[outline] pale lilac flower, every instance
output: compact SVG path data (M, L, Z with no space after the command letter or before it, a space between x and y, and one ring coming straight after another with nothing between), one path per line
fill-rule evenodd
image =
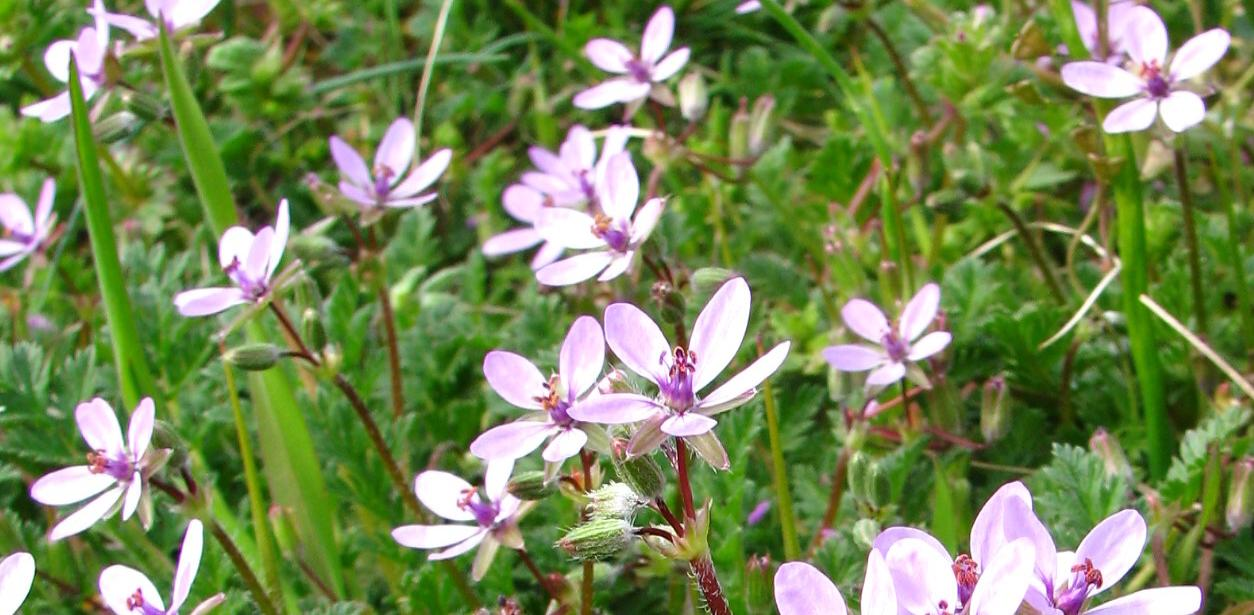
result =
M1205 115L1205 104L1199 95L1183 88L1184 82L1206 71L1226 53L1231 37L1224 29L1215 28L1191 38L1177 51L1169 64L1167 30L1160 17L1150 9L1138 6L1129 11L1123 43L1132 62L1131 71L1101 62L1085 61L1064 65L1061 70L1062 79L1070 87L1085 94L1103 98L1138 97L1113 109L1104 119L1103 128L1108 134L1148 129L1159 114L1170 131L1181 132L1201 122Z
M761 4L759 0L749 0L742 2L737 6L735 10L737 14L745 14L757 11L761 9Z
M55 184L53 179L49 178L43 182L33 217L30 210L24 200L12 193L0 194L0 257L0 271L8 270L30 255L43 247L56 224L56 217L52 209L55 193Z
M609 159L624 150L629 136L629 128L617 126L608 129L598 159L596 144L590 131L581 125L573 126L557 153L538 147L530 148L529 155L537 170L524 173L520 182L507 187L502 196L502 203L508 215L528 226L504 232L488 239L482 249L485 255L494 256L521 251L543 243L532 261L532 269L539 269L557 260L563 251L561 244L545 240L535 227L542 211L549 207L574 207L597 211L599 207L599 186L604 185Z
M240 226L231 227L224 232L219 242L219 264L235 286L231 287L210 287L183 291L174 297L174 304L183 316L201 316L214 314L239 304L263 302L271 291L271 281L285 250L290 230L289 204L285 198L278 204L277 221L273 227L267 226L255 234Z
M752 526L762 521L770 510L771 506L771 500L760 500L746 517L746 524Z
M717 423L713 416L744 404L756 394L756 387L779 368L787 357L791 342L782 342L706 396L697 397L735 358L747 329L751 301L749 285L740 277L725 282L702 310L693 327L688 347L671 346L655 322L637 307L626 303L615 303L606 308L604 319L607 344L628 368L658 386L656 398L633 394L611 394L588 400L569 411L576 420L609 424L643 423L629 444L629 455L641 455L652 451L668 436L688 439L700 454L716 468L725 469L729 463L725 452L711 431Z
M780 615L845 615L847 611L839 590L823 573L809 564L801 562L791 562L781 565L774 578L774 596ZM861 615L898 615L898 605L892 577L882 554L873 548L868 559L861 597Z
M596 383L604 364L605 344L601 327L593 317L583 316L576 320L567 334L560 351L558 373L546 378L532 362L521 356L507 351L495 350L488 353L484 361L484 374L490 385L502 398L516 406L537 412L524 419L492 428L480 435L470 446L471 453L486 460L517 459L533 451L548 438L552 440L542 453L543 460L552 463L559 463L579 453L587 442L588 436L568 413Z
M360 205L364 212L377 214L382 207L403 208L419 206L434 200L437 196L435 192L420 193L429 187L445 172L451 161L451 149L441 149L432 154L428 159L410 170L415 154L415 132L411 121L401 116L390 125L376 151L372 169L367 166L363 158L337 135L329 138L331 153L342 177L339 187L344 196Z
M193 519L188 525L181 547L174 577L170 607L166 607L159 592L151 580L138 570L122 565L112 565L102 571L99 578L99 589L106 605L117 615L177 615L187 598L198 570L203 549L203 527L199 520ZM225 601L225 595L219 592L193 608L190 615L202 615Z
M54 78L63 83L68 83L70 62L72 57L76 60L84 101L90 100L96 92L106 85L105 60L108 53L109 37L109 24L97 15L94 27L83 28L75 39L56 40L45 51L44 60L47 70ZM23 107L20 112L27 117L35 117L46 123L58 121L70 114L70 100L68 89L54 97ZM97 0L97 6L103 11L103 5Z
M836 370L854 372L871 370L866 382L868 388L891 385L907 374L907 363L920 361L943 350L951 341L951 333L939 331L920 337L933 321L938 313L941 289L935 283L928 283L906 304L894 328L879 308L864 299L852 299L842 309L842 317L846 325L855 333L869 341L879 344L876 348L859 345L837 345L823 350L824 357Z
M523 538L516 524L516 516L523 502L505 490L515 461L507 459L488 462L484 483L484 497L480 497L479 490L455 475L440 471L425 471L417 476L413 487L418 498L431 512L447 520L475 524L408 525L395 528L391 534L400 545L418 549L437 549L427 557L431 560L450 559L480 546L471 574L477 582L485 573L500 545L519 550L524 549Z
M637 212L636 206L640 190L640 181L628 151L617 153L609 160L603 185L597 185L599 210L590 215L573 209L555 207L542 209L537 217L536 230L543 239L566 248L589 251L549 264L537 270L536 277L541 284L556 286L575 284L595 276L602 282L612 280L630 269L638 248L652 232L662 212L665 202L662 198L649 199Z
M35 573L35 559L27 552L16 552L0 560L0 615L13 615L21 606L28 594L32 584Z
M672 41L675 17L670 6L661 6L646 24L638 56L620 41L604 38L591 39L585 47L585 54L593 64L605 71L624 76L612 78L577 94L573 100L574 106L585 109L598 109L617 103L630 103L646 99L651 93L666 101L669 93L653 92L664 87L660 84L677 73L689 59L690 51L686 46L667 54Z
M99 3L97 8L89 9L89 13L106 20L109 24L127 31L140 41L156 38L158 34L158 24L164 23L167 31L172 33L178 30L198 25L203 18L217 6L220 0L145 0L145 8L156 23L151 22L142 18L124 14L107 13Z
M152 398L143 398L132 414L125 443L119 423L111 406L100 397L77 405L75 416L80 432L91 449L87 455L87 465L69 467L49 473L36 481L31 488L32 498L48 506L64 506L95 498L52 528L48 540L55 541L80 533L117 510L120 500L122 520L127 520L138 510L142 525L146 528L151 525L152 505L146 482L166 461L170 451L166 449L150 449L155 413Z
M1107 38L1107 57L1103 60L1109 63L1119 63L1125 52L1124 40L1129 18L1133 14L1132 9L1136 6L1132 0L1113 0L1108 3L1106 20ZM1081 38L1090 55L1096 57L1100 47L1097 13L1088 3L1072 0L1071 3L1074 19Z

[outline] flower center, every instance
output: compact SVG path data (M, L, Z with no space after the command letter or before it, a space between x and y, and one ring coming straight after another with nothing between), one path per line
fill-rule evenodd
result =
M1145 83L1145 91L1151 98L1160 99L1167 97L1170 93L1171 89L1171 85L1168 79L1163 76L1162 69L1155 60L1140 66L1140 75Z
M0 235L0 237L11 239L17 242L25 244L30 244L34 238L34 235L25 233L12 229L6 227Z
M120 482L131 480L134 470L130 461L124 458L112 459L102 450L87 452L87 459L90 472L94 474L107 474Z
M681 414L688 410L696 401L692 383L692 378L697 360L696 354L682 347L676 346L670 357L670 364L665 382L659 383L662 398L666 405L676 412ZM662 355L659 360L661 364L666 365L667 355Z
M648 83L652 82L652 67L650 63L637 59L627 61L626 66L628 74L636 81L642 83Z
M622 229L615 226L614 220L603 214L598 212L595 216L592 231L595 236L604 240L611 249L618 252L625 252L628 245L628 234Z
M126 605L129 610L133 612L137 611L144 615L164 615L164 611L156 608L146 603L141 590L137 588L133 594L127 598Z
M558 375L552 375L544 385L547 394L543 396L537 396L533 399L542 405L543 410L549 413L550 420L562 427L569 427L573 422L567 411L570 405L567 401L561 398L560 380Z
M1055 606L1065 615L1079 615L1089 594L1090 588L1100 588L1104 582L1100 570L1095 567L1090 559L1086 558L1083 563L1071 566L1072 577L1068 585L1063 588L1060 595L1055 599Z
M962 554L955 561L952 566L958 587L959 601L963 604L969 603L972 594L979 577L979 566L977 562L967 554Z
M255 280L247 275L237 257L223 270L228 276L244 293L247 296L254 300L260 299L268 290L267 281L263 279L259 280Z
M909 346L907 342L899 337L894 331L890 331L882 338L881 343L889 357L895 362L903 362L907 357L909 353Z
M458 507L463 510L469 510L474 516L477 523L482 527L489 528L493 526L498 512L494 504L485 503L477 498L477 493L476 489L472 488L462 492L462 497L458 502Z
M385 165L380 165L373 171L376 178L374 189L377 197L381 200L387 198L391 188L391 182L396 174L392 169Z

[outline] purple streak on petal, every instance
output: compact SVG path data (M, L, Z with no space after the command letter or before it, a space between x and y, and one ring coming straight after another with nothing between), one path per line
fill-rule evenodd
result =
M1087 95L1105 98L1122 98L1136 95L1141 93L1144 83L1141 79L1126 70L1100 62L1090 61L1067 63L1061 69L1061 76L1065 84L1074 89Z
M522 420L497 426L486 431L471 442L469 449L472 454L484 460L516 459L529 454L541 445L547 437L557 429L552 423Z
M626 303L615 303L607 307L604 314L605 335L607 344L616 356L632 371L656 384L665 380L668 376L663 360L670 355L671 349L667 340L655 322L636 306Z
M624 424L647 420L661 412L663 408L653 399L641 395L624 393L615 393L590 398L572 406L568 411L569 416L579 421L606 424Z
M547 379L531 361L517 354L508 351L494 350L485 355L483 370L489 385L505 400L515 406L528 409L540 409L543 405L536 399L547 396Z
M692 379L692 390L698 392L715 379L734 359L743 340L748 323L751 300L750 289L744 278L737 277L725 282L704 307L693 325L689 348L696 356L696 364Z
M1217 28L1209 30L1190 39L1183 44L1176 53L1172 60L1169 72L1173 81L1182 81L1201 74L1218 62L1227 51L1230 44L1231 38L1228 32L1222 29Z
M841 310L842 318L847 326L855 333L867 340L878 344L882 342L884 336L891 331L886 316L878 307L868 301L861 299L852 299Z
M579 283L595 276L609 266L614 259L614 255L608 252L599 251L581 254L549 264L536 271L537 281L544 285L551 286L564 286Z

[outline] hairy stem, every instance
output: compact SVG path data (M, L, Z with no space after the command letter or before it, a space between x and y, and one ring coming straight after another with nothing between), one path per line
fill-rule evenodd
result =
M724 594L712 561L707 551L697 558L689 562L692 574L704 598L708 612L712 615L731 615L732 611Z
M278 610L244 557L227 533L215 519L210 518L206 520L209 530L224 550L252 595L260 611L267 615L279 615Z
M693 500L693 496L689 478L687 460L688 454L686 442L683 438L676 438L676 451L677 471L678 479L684 514L686 519L695 519L696 515Z

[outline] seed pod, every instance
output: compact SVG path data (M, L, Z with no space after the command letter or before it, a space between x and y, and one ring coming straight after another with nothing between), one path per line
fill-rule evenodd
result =
M1106 474L1111 477L1119 476L1128 481L1132 481L1134 477L1133 469L1117 439L1103 428L1098 428L1089 441L1089 447L1092 452L1102 459Z
M770 612L772 597L773 576L774 576L773 566L769 555L750 555L745 567L745 593L750 612Z
M870 457L862 452L857 452L849 460L847 471L847 482L850 493L860 500L868 501L869 488L873 463Z
M668 283L664 281L658 281L651 286L651 294L660 307L661 315L664 322L672 325L683 322L685 318L685 302L683 296L679 293Z
M588 502L585 509L591 519L631 519L638 508L642 507L646 502L631 487L624 483L613 482L596 489L588 494Z
M617 476L629 486L641 499L650 500L660 496L663 492L665 485L665 478L660 467L650 454L636 457L630 457L626 454L627 442L622 440L615 440L613 448L612 460Z
M262 371L272 368L284 356L278 347L272 344L264 343L250 343L227 350L222 359L231 365L247 371Z
M120 111L101 120L93 126L93 133L98 140L105 144L111 144L127 140L138 134L146 123L133 113L126 111Z
M853 524L852 532L854 540L861 550L868 550L872 548L876 537L881 533L881 527L879 522L874 519L868 518L861 518Z
M1230 481L1225 517L1230 531L1237 532L1249 526L1254 516L1254 502L1251 498L1254 494L1254 457L1245 457L1234 465Z
M546 482L543 471L527 471L516 474L509 482L507 486L508 492L518 498L525 501L534 501L543 499L556 492L555 488L552 483Z
M704 79L699 72L688 72L680 81L678 87L679 104L682 117L689 122L695 122L703 117L708 107L708 90Z
M632 525L622 518L597 518L577 526L556 542L556 546L564 551L573 558L580 561L596 561L608 559L617 555L627 547L632 537Z
M870 470L866 486L867 491L866 496L867 501L874 507L879 508L889 504L891 500L892 487L890 478L881 463L873 462L870 467Z
M134 90L126 90L122 95L123 107L142 120L155 121L165 117L168 108L162 100Z

